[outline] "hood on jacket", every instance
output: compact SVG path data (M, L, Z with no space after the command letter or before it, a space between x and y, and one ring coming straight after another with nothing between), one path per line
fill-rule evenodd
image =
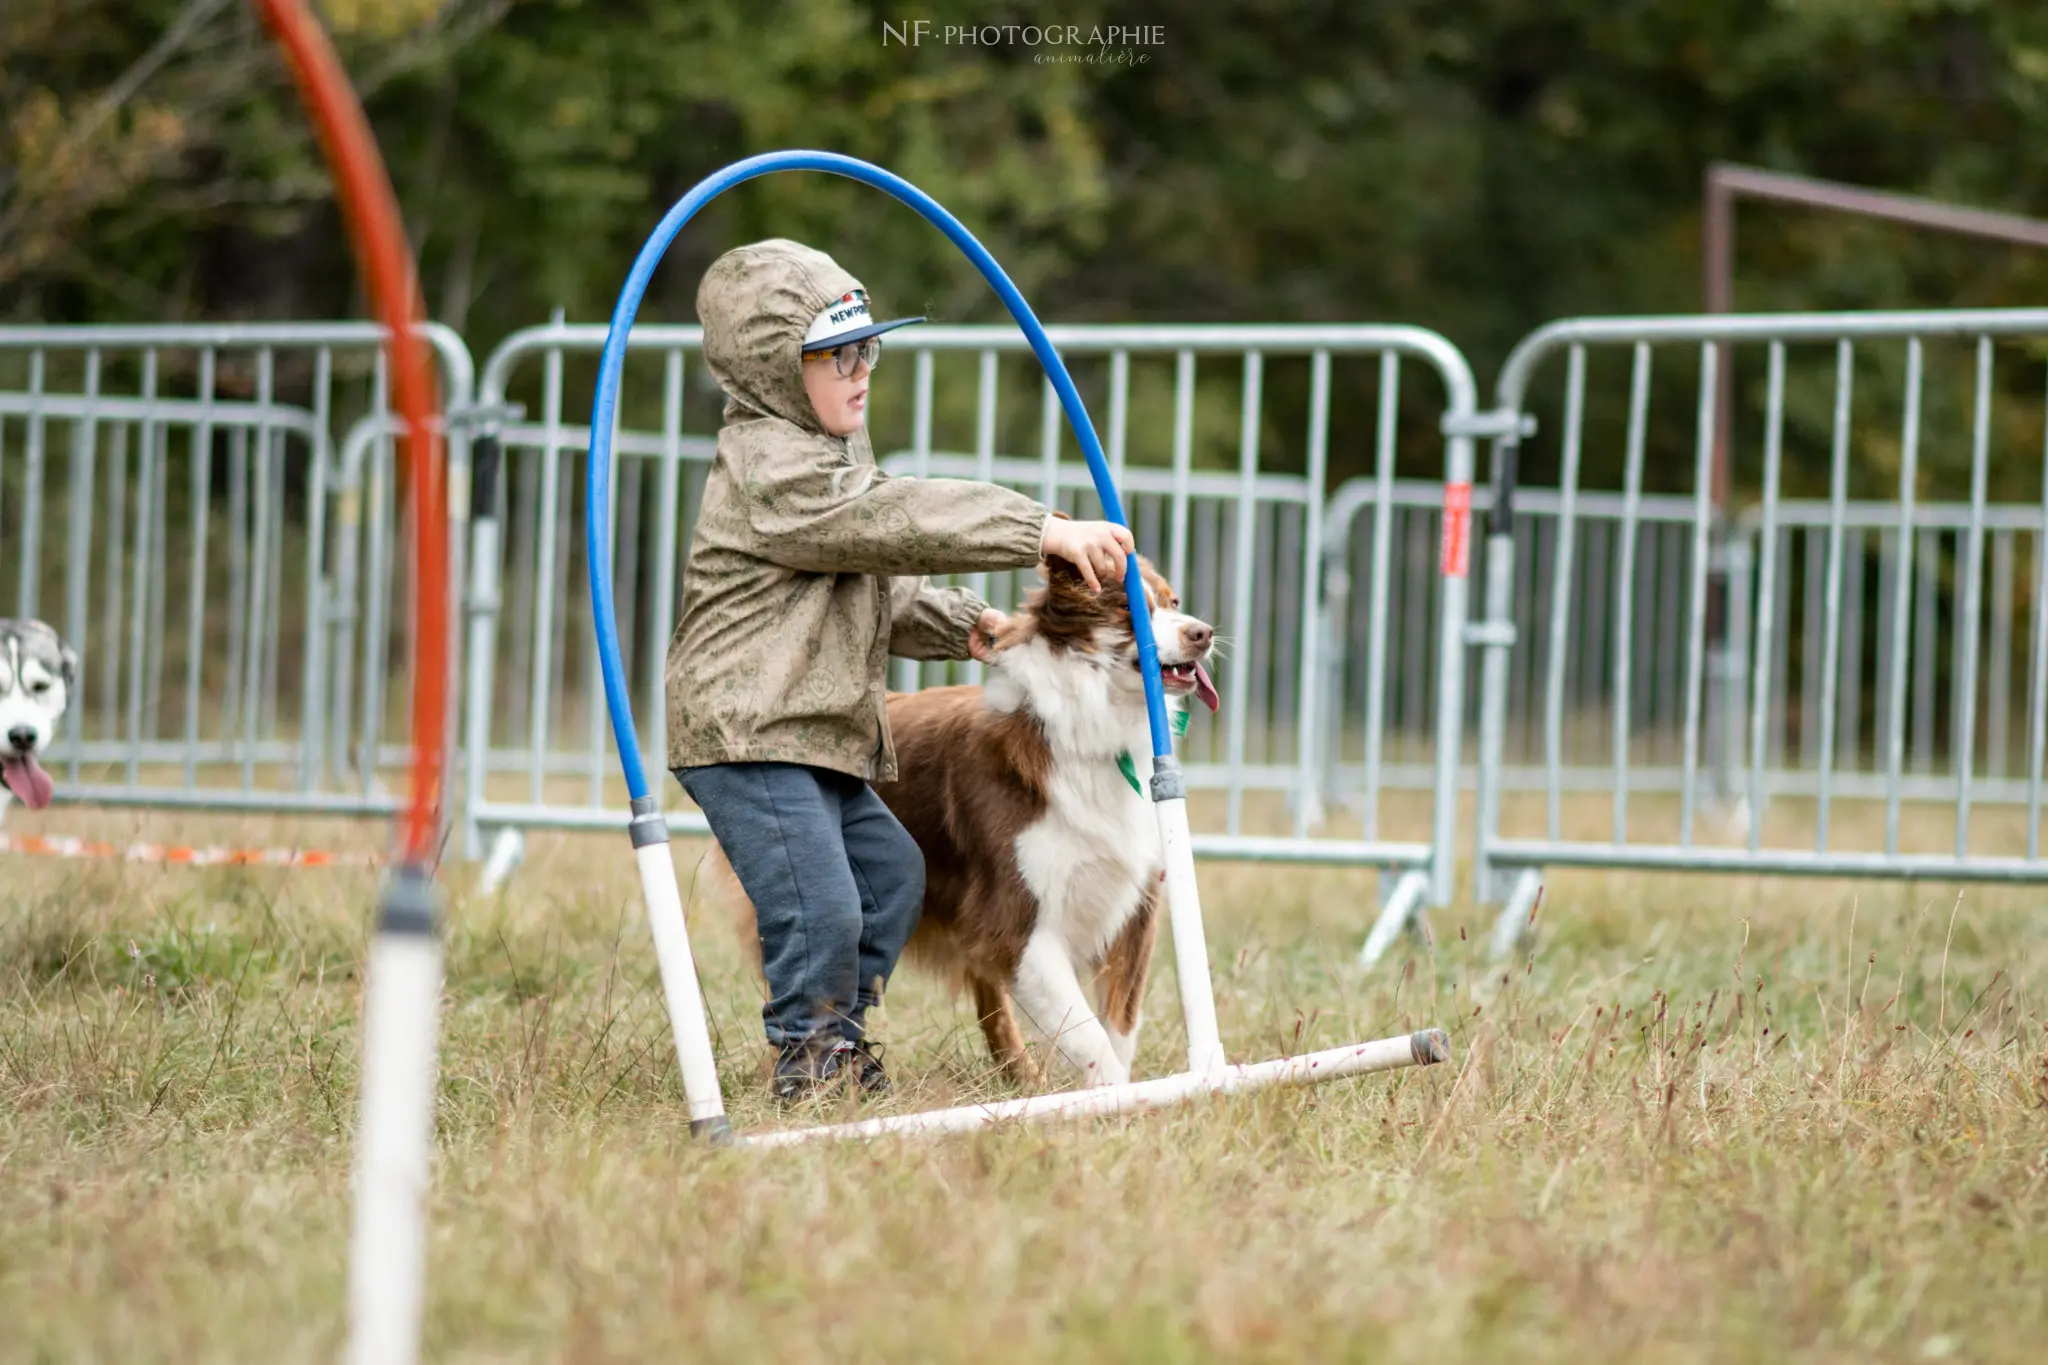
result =
M780 418L816 435L826 434L804 386L801 370L801 339L818 313L829 303L862 284L827 255L793 240L773 238L735 248L716 258L701 280L695 303L703 330L705 363L728 398L725 421L765 415Z

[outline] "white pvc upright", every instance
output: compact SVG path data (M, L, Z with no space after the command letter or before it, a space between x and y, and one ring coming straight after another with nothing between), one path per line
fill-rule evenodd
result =
M411 1365L417 1358L423 1302L425 1251L425 1211L433 1128L438 1000L442 982L441 948L431 929L395 931L387 926L372 941L366 973L364 1066L353 1192L355 1233L351 1241L349 1365Z
M1185 801L1184 797L1155 798L1165 868L1169 915L1188 1043L1189 1072L1202 1076L1220 1071L1226 1064L1219 1033Z
M689 940L671 851L664 827L660 840L637 845L635 854L670 1019L693 1132L707 1132L717 1140L728 1132L702 993Z

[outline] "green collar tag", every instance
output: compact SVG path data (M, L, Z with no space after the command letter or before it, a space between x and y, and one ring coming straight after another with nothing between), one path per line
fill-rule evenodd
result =
M1144 793L1136 776L1134 761L1129 751L1125 750L1119 753L1116 760L1119 771L1135 793L1142 797ZM1185 709L1171 713L1171 728L1175 738L1185 737L1190 713Z

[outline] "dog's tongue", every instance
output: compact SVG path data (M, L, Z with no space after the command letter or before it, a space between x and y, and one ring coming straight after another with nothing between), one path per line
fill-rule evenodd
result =
M53 781L31 755L9 755L0 759L0 776L8 790L31 809L40 809L48 806L53 796Z
M1220 697L1212 681L1200 663L1195 663L1194 668L1197 696L1213 713L1219 710Z

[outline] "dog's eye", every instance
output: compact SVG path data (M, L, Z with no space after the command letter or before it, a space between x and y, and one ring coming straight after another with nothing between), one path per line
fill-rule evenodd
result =
M29 690L32 695L42 696L50 690L51 684L48 680L39 680L29 684Z

